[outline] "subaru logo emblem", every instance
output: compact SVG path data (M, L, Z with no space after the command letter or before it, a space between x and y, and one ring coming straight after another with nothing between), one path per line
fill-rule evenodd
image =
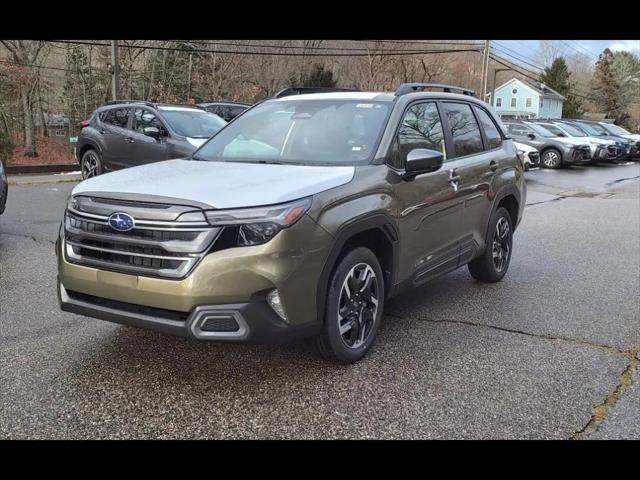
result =
M115 212L109 217L108 222L111 227L115 230L119 231L124 232L128 231L134 228L134 220L131 216L126 213L120 212Z

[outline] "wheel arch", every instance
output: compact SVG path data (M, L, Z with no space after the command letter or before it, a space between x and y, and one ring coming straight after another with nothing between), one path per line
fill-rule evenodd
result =
M355 246L363 246L369 248L377 257L383 271L386 298L393 293L399 256L399 238L397 229L392 218L382 213L378 213L359 217L341 227L336 234L334 242L319 279L317 291L317 318L320 323L324 322L326 296L330 279L340 259Z

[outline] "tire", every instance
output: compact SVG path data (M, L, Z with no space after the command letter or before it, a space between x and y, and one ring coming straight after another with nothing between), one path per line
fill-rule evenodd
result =
M81 164L82 176L83 180L89 178L97 176L103 173L103 168L102 161L100 155L95 149L89 149L82 155Z
M325 360L346 364L354 363L364 357L375 339L382 317L384 306L384 278L378 259L372 251L363 247L357 247L349 252L340 259L329 280L324 321L321 333L316 339L316 346L320 354Z
M493 283L501 281L508 269L512 253L513 226L509 212L503 207L499 207L492 215L490 219L485 251L481 256L475 259L468 264L468 268L472 277L478 281L488 283ZM497 239L498 232L504 232L505 224L507 228L506 233L506 238ZM494 253L500 256L494 259ZM496 241L500 247L493 245Z
M562 167L562 158L561 154L557 149L553 148L547 148L542 152L540 160L540 166L543 168L556 169Z

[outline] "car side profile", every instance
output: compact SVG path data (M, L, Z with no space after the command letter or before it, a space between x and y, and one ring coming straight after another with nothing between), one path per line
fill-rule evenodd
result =
M120 169L189 155L224 126L227 122L215 115L192 106L185 106L132 101L114 101L106 104L94 111L88 121L82 122L82 126L75 149L77 159L80 165L84 179Z
M466 89L438 84L403 84L394 92L325 91L321 93L282 93L253 107L228 124L189 157L144 165L85 180L74 188L67 205L56 248L58 263L58 294L62 310L200 340L242 342L278 342L313 336L320 354L328 360L349 364L363 358L375 340L386 299L466 265L472 277L481 282L498 282L506 275L513 253L513 234L522 219L526 198L523 162L492 108Z
M541 125L529 121L509 120L503 120L508 132L509 136L519 143L525 144L535 148L540 152L540 166L544 168L555 169L568 165L580 165L588 163L591 159L591 151L589 145L585 142L575 140L560 136L556 132L552 132Z
M209 112L217 115L226 121L229 122L248 109L250 105L238 102L222 101L215 102L209 102L199 103L198 106Z

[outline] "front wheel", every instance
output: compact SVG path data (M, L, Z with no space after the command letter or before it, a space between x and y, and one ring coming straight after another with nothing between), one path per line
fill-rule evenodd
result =
M347 253L339 262L329 282L323 328L316 342L319 353L327 360L347 364L355 362L365 356L374 340L382 317L384 305L384 279L378 259L372 251L363 247L358 247Z
M509 213L504 207L500 207L495 211L491 217L489 225L489 233L486 240L485 252L480 256L468 264L469 271L473 278L481 282L492 283L500 281L506 273L510 263L512 248L512 242L513 228L511 218Z
M559 151L553 148L549 148L543 152L541 160L541 164L544 168L555 169L559 168L562 164L561 155Z
M81 162L82 178L85 179L91 178L100 175L103 171L101 159L99 153L92 149L89 149L83 154Z

